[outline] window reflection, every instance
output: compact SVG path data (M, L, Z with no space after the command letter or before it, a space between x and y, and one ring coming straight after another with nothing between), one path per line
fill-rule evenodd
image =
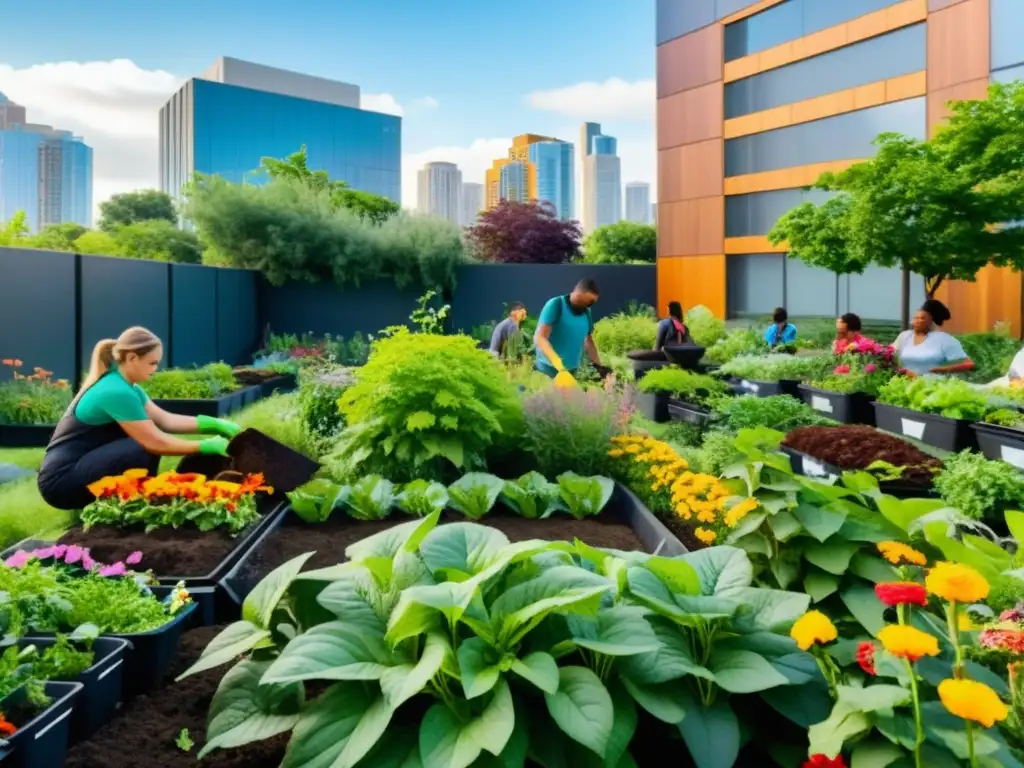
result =
M997 70L1024 63L1024 3L1019 0L990 0L991 28L991 70Z

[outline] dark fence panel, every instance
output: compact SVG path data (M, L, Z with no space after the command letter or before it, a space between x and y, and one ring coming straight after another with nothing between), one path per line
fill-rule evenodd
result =
M75 254L0 247L0 358L21 359L29 369L38 366L53 372L55 377L76 381L76 258ZM0 370L0 377L6 379L11 373L4 365Z
M162 262L84 255L80 257L80 286L81 308L79 336L83 368L87 367L93 346L103 338L117 338L127 327L144 326L165 341L169 338L170 326L169 283L169 264Z
M233 365L251 363L253 353L260 347L260 330L257 299L257 272L235 269L216 269L216 326L208 331L217 339L217 359Z
M399 290L392 281L381 281L363 285L358 288L341 289L333 284L296 282L274 287L261 279L260 291L261 323L277 334L304 333L349 337L358 332L364 334L375 333L385 327L407 323L419 297L425 291L417 286Z
M195 265L173 264L170 268L171 290L171 309L170 358L167 366L186 367L201 366L218 359L217 318L217 270Z
M531 315L537 316L546 301L554 296L568 293L581 278L594 278L600 290L600 299L593 311L595 320L620 311L633 302L655 306L657 298L656 267L643 265L533 265L529 264L495 265L467 265L460 268L452 309L452 327L469 333L474 326L488 323L501 318L505 304L515 301L523 302ZM664 307L658 311L664 315Z

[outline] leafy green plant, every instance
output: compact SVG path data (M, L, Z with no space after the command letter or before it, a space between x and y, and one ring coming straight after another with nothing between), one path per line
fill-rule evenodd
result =
M334 510L344 505L347 494L346 487L332 482L326 479L315 479L287 494L292 509L305 523L323 523L330 517Z
M636 553L608 553L577 544L532 541L512 544L496 529L464 522L439 526L436 515L391 529L349 547L345 566L300 575L307 554L281 566L256 587L243 605L243 618L217 636L186 676L238 660L224 678L210 706L208 741L202 753L289 733L288 765L420 765L424 768L461 768L489 763L523 765L527 755L542 765L631 765L630 748L639 725L678 733L699 768L733 765L747 736L742 738L737 712L745 712L744 725L756 729L768 702L792 713L821 685L813 660L785 634L809 603L807 595L754 588L749 560L739 548L719 547L671 559Z
M56 424L70 405L73 395L67 380L53 380L52 373L36 366L32 374L23 374L18 371L22 364L20 360L12 359L3 359L2 364L11 369L12 379L0 383L0 423L13 425Z
M824 374L834 366L834 358L829 355L792 356L788 355L764 355L760 356L739 356L722 365L717 374L723 376L730 376L740 379L755 381L776 382L782 380L793 380L804 381Z
M557 480L560 500L566 511L578 520L597 515L603 510L609 501L614 491L614 482L611 478L601 476L583 477L571 472L567 472L558 476Z
M717 318L710 309L702 305L696 305L684 314L684 321L695 343L706 348L711 347L728 334L724 320Z
M413 334L404 329L387 338L377 340L368 363L360 369L357 382L343 393L338 403L349 425L340 435L335 452L327 459L329 469L341 480L372 472L404 483L418 478L445 481L467 470L483 469L486 465L486 453L498 438L513 439L522 429L522 407L513 385L501 374L500 364L468 337Z
M767 346L761 334L752 328L744 328L730 331L725 337L721 338L705 350L705 358L708 362L716 364L724 364L737 357L767 352Z
M197 369L171 369L154 373L149 379L140 385L152 399L215 399L238 388L231 366L224 363L212 363Z
M709 407L716 399L731 393L730 388L722 381L713 377L695 373L674 367L665 367L648 372L639 382L636 387L642 392L647 393L665 392L688 403L703 407Z
M622 312L603 318L594 324L594 338L595 342L604 355L615 356L624 355L631 351L653 349L657 330L657 320L652 311L642 311L638 312Z
M836 423L819 414L804 403L787 395L780 395L765 397L747 395L733 398L722 398L713 405L720 418L719 425L724 429L735 432L747 428L765 427L783 432L804 426L830 425Z
M418 327L420 333L435 334L444 334L445 321L450 311L450 305L445 304L439 308L431 305L438 296L438 291L429 290L417 300L417 306L410 315L410 322Z
M948 418L975 421L983 420L990 408L989 401L985 394L962 380L926 377L896 377L878 391L878 402L902 408L940 415Z
M1021 343L1007 332L989 332L983 333L962 334L957 336L970 360L975 363L975 368L967 374L968 380L978 383L987 383L1006 375L1012 360Z
M383 520L389 515L395 503L394 484L378 475L368 475L342 490L343 498L342 503L346 507L348 514L356 520L367 521Z
M188 728L182 728L179 733L175 741L175 744L178 749L185 752L189 752L194 748L194 743L192 739Z
M554 507L559 498L559 484L548 481L541 473L531 471L513 481L505 481L500 496L501 501L508 507L521 516L530 519L537 519L545 517Z
M327 443L335 438L345 426L345 421L338 404L339 398L355 381L355 376L351 369L339 369L316 375L302 382L299 389L298 398L302 425L322 443Z
M1024 477L1011 465L1002 461L990 461L980 454L968 450L945 457L943 469L934 478L934 486L945 502L973 520L999 519L1004 510L1024 508Z
M448 487L449 499L452 507L473 520L479 520L491 511L504 487L504 481L493 475L485 473L469 473Z
M447 506L449 499L448 491L443 484L422 479L418 479L405 484L396 498L396 504L404 512L415 517L425 517L436 512L440 512Z

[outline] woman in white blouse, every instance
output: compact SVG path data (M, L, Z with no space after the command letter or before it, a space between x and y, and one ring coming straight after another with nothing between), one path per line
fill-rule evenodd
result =
M969 371L975 367L958 340L940 328L951 316L949 309L940 301L929 298L914 316L911 329L903 332L899 335L893 345L898 363L908 375L917 376L932 374L948 374Z

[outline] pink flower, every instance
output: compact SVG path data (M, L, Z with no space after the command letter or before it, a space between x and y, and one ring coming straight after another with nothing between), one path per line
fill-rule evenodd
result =
M85 550L82 556L81 563L82 568L88 571L92 571L95 567L97 563L95 561L89 554L88 550Z
M836 374L844 375L850 373L850 365L845 364L835 367L834 372Z
M16 568L24 566L30 560L30 554L23 550L18 550L15 554L11 555L6 561L6 565L9 567Z
M878 367L873 363L867 363L864 368L865 372L869 374L874 372Z
M87 550L77 545L70 545L65 554L65 563L70 564L76 563L82 560L83 556L88 554Z
M32 557L42 560L44 560L55 556L54 549L53 547L48 547L46 548L36 548L31 554Z
M102 566L99 571L99 575L104 577L121 576L125 575L127 571L124 562L118 562L111 565Z
M68 547L67 545L57 545L52 548L53 550L53 557L57 559L62 559L67 551Z
M140 563L143 557L142 551L135 551L128 556L125 560L126 565L136 565Z

